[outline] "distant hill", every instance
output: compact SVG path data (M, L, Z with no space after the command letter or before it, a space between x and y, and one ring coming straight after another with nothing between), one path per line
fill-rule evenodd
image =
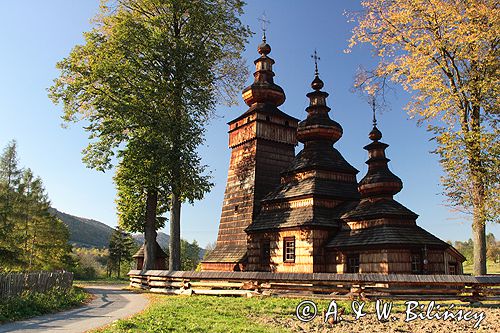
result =
M69 242L74 245L79 247L94 248L92 247L100 248L104 248L108 246L111 235L114 229L111 227L101 222L95 220L79 217L58 211L57 209L52 208L49 210L66 224L70 232L70 237Z
M170 240L170 236L162 232L158 232L157 235L157 241L161 248L166 249L168 246ZM134 234L132 236L138 245L142 245L144 242L144 234Z
M70 232L70 237L69 242L75 246L89 248L107 248L109 244L109 240L114 229L111 227L101 222L91 219L76 216L61 212L54 208L50 208L50 212L54 214L65 223ZM158 232L157 239L158 244L164 249L168 247L170 236L162 232ZM138 245L142 245L144 242L144 234L134 234L132 236ZM204 251L202 248L200 252L200 257L203 257Z

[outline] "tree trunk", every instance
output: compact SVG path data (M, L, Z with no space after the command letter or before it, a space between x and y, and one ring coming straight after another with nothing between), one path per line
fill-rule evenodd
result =
M474 264L473 269L473 274L477 276L478 275L484 275L487 273L486 262L486 241L485 224L475 216L474 217L472 228L473 232L473 260Z
M118 265L117 278L120 279L121 262L121 253L118 257Z
M146 201L146 211L144 233L145 233L144 254L144 259L142 271L151 270L155 269L155 264L157 255L156 250L156 239L157 235L156 228L156 219L158 198L158 194L156 190L148 190Z
M481 162L481 150L480 107L474 104L471 114L471 125L470 129L472 134L472 140L466 141L469 146L469 161L471 173L472 189L473 219L472 227L473 233L473 256L474 264L473 271L474 275L486 275L486 246L485 223L485 191L484 176L485 172Z
M472 225L473 249L473 275L484 275L487 273L486 258L486 233L485 229L486 224L484 218L484 187L479 177L472 177L476 180L473 180L473 221Z
M180 199L178 194L173 193L170 214L170 234L169 253L170 251L169 260L169 270L173 270L176 271L180 270L180 216L181 204Z

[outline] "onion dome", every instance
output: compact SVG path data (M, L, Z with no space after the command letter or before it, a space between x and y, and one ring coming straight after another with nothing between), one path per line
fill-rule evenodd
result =
M385 155L385 150L389 145L378 141L382 138L382 134L374 124L372 131L369 133L369 137L373 142L363 148L368 151L369 158L366 162L368 165L368 171L364 178L359 182L358 189L362 197L362 198L377 197L391 197L401 191L403 184L400 178L395 175L389 170L388 165L389 160Z
M329 95L327 92L321 91L324 85L323 81L319 77L317 70L316 71L315 76L311 84L312 89L315 90L305 95L309 98L310 103L306 110L308 114L307 118L303 121L299 123L297 135L298 140L303 143L320 140L323 141L327 141L331 144L337 141L341 138L343 131L341 125L334 121L329 116L329 111L331 110L326 104L326 99Z
M267 55L271 52L271 46L267 44L265 36L264 36L261 44L257 47L258 52L261 56L254 61L257 70L254 73L254 83L243 90L242 95L245 102L248 106L252 106L258 103L269 103L275 106L279 106L283 104L285 100L285 94L282 88L274 83L273 79L275 75L271 68L275 61Z

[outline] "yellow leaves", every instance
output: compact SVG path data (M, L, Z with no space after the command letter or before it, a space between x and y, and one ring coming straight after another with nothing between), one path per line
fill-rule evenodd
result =
M453 202L463 206L472 205L470 190L473 186L469 179L480 179L485 189L484 200L491 216L500 216L498 203L491 205L498 196L500 169L498 118L500 105L500 8L496 0L366 0L361 3L366 11L363 15L356 17L358 24L354 29L349 48L359 43L370 43L381 61L376 76L390 78L412 94L412 101L405 107L410 116L433 123L438 145L436 151L445 172L443 179L445 191ZM380 88L373 84L377 80L373 79L363 87L367 95L372 95Z
M369 0L361 2L367 13L363 16L357 17L358 25L354 30L349 46L351 48L359 42L370 43L374 47L377 56L387 63L385 75L389 73L394 81L401 83L406 90L412 90L416 92L412 111L424 117L429 117L448 112L457 113L470 99L475 103L480 103L489 96L477 96L478 91L485 92L497 90L494 85L498 85L498 72L487 75L483 69L498 65L498 46L491 46L498 44L499 26L499 9L493 1L475 0L468 1L432 0ZM473 72L482 73L481 77L470 78ZM489 97L498 99L498 95Z

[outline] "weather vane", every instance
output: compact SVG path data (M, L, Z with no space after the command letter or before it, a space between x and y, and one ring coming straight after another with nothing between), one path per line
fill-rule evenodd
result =
M263 41L266 42L266 32L267 28L270 23L270 22L267 17L265 11L264 11L262 15L257 20L261 22L261 28L263 32Z
M317 52L315 48L313 56L312 54L311 57L312 59L313 57L315 64L315 75L317 76L319 75L318 68L318 61L322 59L317 55Z

